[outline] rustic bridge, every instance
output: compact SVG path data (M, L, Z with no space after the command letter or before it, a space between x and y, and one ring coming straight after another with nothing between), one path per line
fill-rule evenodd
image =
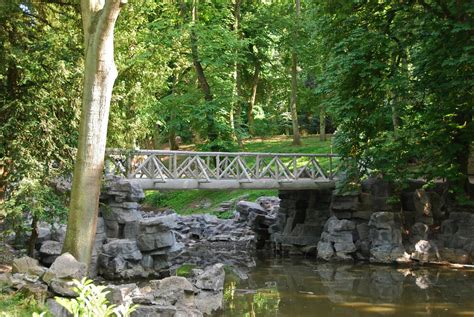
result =
M249 153L173 151L149 150L140 150L132 151L112 149L107 151L106 168L106 173L119 175L139 184L144 190L157 189L155 190L204 189L285 189L290 190L328 188L334 187L339 159L337 155L329 154L273 153Z

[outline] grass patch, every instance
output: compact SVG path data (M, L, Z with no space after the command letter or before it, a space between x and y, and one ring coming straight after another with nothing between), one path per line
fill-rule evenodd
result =
M232 212L218 213L216 211L221 203L232 200L236 201L243 198L249 201L255 201L258 197L265 196L274 196L278 195L278 190L229 190L224 191L198 190L185 190L181 191L147 191L145 194L145 199L144 203L145 207L161 209L165 209L169 208L174 210L179 214L185 215L190 214L196 214L209 213L214 214L221 218L228 218L232 216Z
M331 153L332 143L330 138L326 141L320 141L318 136L310 136L302 137L302 146L296 146L292 145L292 140L291 138L279 136L280 137L276 137L265 139L249 139L244 142L244 151L249 152L278 153L303 153L324 154Z
M196 268L196 265L192 264L182 264L176 271L176 275L182 277L188 277L191 275L191 271L195 268Z
M14 292L10 293L6 292L0 290L0 317L31 317L35 313L39 314L43 312L47 312L42 316L46 317L53 316L48 312L47 308L32 297L27 297L20 292Z

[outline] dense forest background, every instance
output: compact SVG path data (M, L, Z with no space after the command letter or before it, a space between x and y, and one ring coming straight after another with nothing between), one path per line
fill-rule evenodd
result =
M186 143L196 143L201 150L238 150L243 139L293 133L295 140L298 134L334 133L335 152L350 160L353 174L382 173L386 178L403 184L407 179L448 180L459 194L466 191L469 150L474 134L473 115L474 5L471 1L443 0L369 1L262 1L243 0L225 1L184 0L176 1L135 0L130 2L121 12L115 31L115 57L119 74L115 84L108 130L108 147L133 148L160 148L164 144L177 149L177 135ZM77 144L84 62L80 10L77 0L0 0L0 194L10 211L35 210L47 217L44 206L64 214L63 205L50 186L50 181L61 175L70 175Z

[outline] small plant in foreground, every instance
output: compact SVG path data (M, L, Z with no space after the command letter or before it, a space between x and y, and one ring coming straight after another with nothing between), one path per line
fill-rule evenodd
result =
M78 295L78 297L69 299L70 298L63 298L57 297L55 298L58 303L64 307L75 317L107 317L111 316L124 317L128 316L135 310L135 306L131 306L128 304L116 306L117 305L110 305L106 297L109 292L104 290L107 288L104 286L97 286L93 284L93 281L83 277L82 281L74 280L75 287L73 289Z

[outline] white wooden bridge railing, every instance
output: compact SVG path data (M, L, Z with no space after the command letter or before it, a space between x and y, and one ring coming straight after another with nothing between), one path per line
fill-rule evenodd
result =
M143 189L198 189L263 188L297 189L318 188L322 184L333 184L339 160L338 156L334 154L269 153L254 153L244 152L240 153L222 152L163 151L159 150L140 150L132 151L113 149L107 150L106 173L118 175L140 183Z

